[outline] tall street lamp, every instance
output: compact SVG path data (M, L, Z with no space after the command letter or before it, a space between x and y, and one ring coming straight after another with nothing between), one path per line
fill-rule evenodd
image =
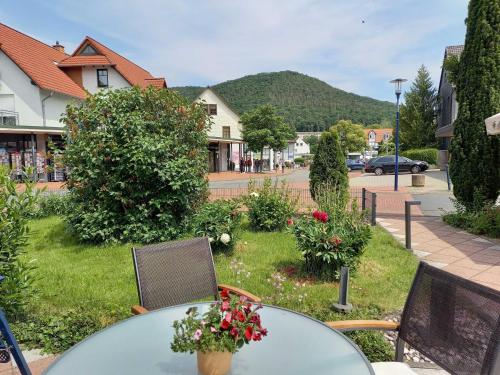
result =
M395 174L394 187L394 191L398 191L398 184L399 162L399 120L400 116L399 103L400 97L402 90L402 84L407 81L406 79L398 78L389 82L395 84L395 92L397 100L396 126L395 139Z

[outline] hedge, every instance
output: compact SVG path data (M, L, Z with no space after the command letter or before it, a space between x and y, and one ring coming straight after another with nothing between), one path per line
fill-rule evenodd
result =
M410 159L415 160L426 161L427 163L436 165L437 163L438 154L438 150L433 148L428 148L426 149L413 149L407 150L402 152L402 156L406 157Z

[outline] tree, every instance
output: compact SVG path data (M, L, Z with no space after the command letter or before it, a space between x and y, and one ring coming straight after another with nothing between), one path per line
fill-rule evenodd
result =
M464 50L461 55L458 68L457 81L458 115L454 125L454 137L451 144L450 173L453 183L453 192L459 203L463 204L467 209L473 209L483 205L486 200L495 200L500 190L500 136L487 136L484 119L500 112L500 32L500 2L488 0L471 0L468 7L467 28Z
M69 169L68 185L71 208L66 217L70 227L79 240L95 242L106 242L115 241L143 243L165 241L179 237L184 231L188 221L207 197L207 131L210 121L203 106L189 101L173 91L150 87L144 91L138 88L104 91L88 96L85 102L68 106L64 119L68 129L68 143L64 156L66 165Z
M349 120L340 120L334 125L329 130L337 135L342 149L346 155L350 152L362 152L366 147L366 140L363 126L358 124L354 124Z
M348 182L346 159L345 154L341 147L337 134L326 130L320 137L316 154L314 155L313 162L310 169L310 191L313 199L319 190L326 188L335 188L339 193L343 193L347 192Z
M317 149L317 147L319 140L319 136L315 135L308 135L310 136L306 136L303 138L304 142L308 144L310 149L310 154L315 154Z
M437 144L435 136L436 126L435 110L437 102L437 92L433 85L430 74L423 64L418 70L417 75L409 91L405 93L405 103L401 105L400 138L402 148L407 149L433 147Z
M378 154L378 155L382 156L383 155L393 155L395 152L395 145L393 137L390 137L390 138L386 140L382 140L379 145Z
M254 152L261 152L261 158L264 147L268 146L275 151L280 151L286 148L288 141L296 139L296 134L294 129L284 121L283 117L276 115L274 107L268 105L262 105L251 111L244 113L241 117L241 122L243 125L243 140L248 144L248 148Z

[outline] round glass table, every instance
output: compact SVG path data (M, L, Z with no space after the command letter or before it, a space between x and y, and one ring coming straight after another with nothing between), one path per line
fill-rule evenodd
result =
M209 303L192 303L158 310L122 321L95 334L78 344L64 354L46 370L45 375L56 375L145 374L149 375L164 374L180 375L189 374L197 374L196 354L171 352L170 346L173 336L172 321L184 318L188 307L198 306L199 312L203 313L208 309ZM313 375L332 374L374 374L372 367L358 347L342 334L330 328L321 322L307 316L281 308L265 305L260 312L263 324L270 333L259 342L252 342L233 355L231 375L255 374L309 374Z

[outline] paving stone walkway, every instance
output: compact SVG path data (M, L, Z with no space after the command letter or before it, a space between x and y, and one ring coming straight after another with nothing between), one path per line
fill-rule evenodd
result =
M419 258L434 266L445 270L462 277L500 291L500 241L477 236L445 224L440 217L420 216L413 216L412 221L412 245L413 253ZM403 215L377 217L377 222L404 245L405 239L405 224Z

